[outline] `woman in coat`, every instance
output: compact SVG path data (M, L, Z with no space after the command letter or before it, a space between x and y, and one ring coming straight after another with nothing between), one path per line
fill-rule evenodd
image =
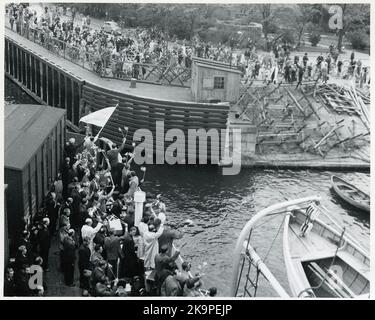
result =
M133 237L135 236L137 231L136 227L131 227L128 234L124 239L122 249L123 255L121 271L121 276L125 278L129 278L131 279L139 274L139 263L136 251L134 239Z

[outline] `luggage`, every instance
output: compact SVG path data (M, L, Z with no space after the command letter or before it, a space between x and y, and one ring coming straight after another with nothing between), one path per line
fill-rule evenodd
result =
M121 236L124 234L124 230L122 225L120 219L113 215L112 215L108 217L109 227L109 228L114 230L116 236Z

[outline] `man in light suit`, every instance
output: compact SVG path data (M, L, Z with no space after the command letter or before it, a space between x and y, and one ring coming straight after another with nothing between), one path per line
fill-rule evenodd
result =
M99 222L95 228L92 227L93 222L91 218L87 218L85 221L85 225L83 225L81 229L81 233L82 239L87 238L91 239L90 240L89 249L90 247L91 255L94 251L94 245L93 240L97 232L101 229L102 225L103 224Z

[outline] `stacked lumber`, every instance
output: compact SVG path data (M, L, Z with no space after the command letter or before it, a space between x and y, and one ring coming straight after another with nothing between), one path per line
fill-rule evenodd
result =
M370 117L367 105L364 103L363 98L356 92L358 91L353 88L352 89L349 93L351 95L353 103L355 104L359 111L359 115L361 120L369 132L370 130Z
M338 86L337 84L331 84L323 84L316 87L314 92L316 96L326 108L327 110L331 110L339 114L344 113L351 115L358 115L362 121L365 125L368 130L369 128L369 117L368 106L370 102L370 98L362 91L356 88L352 87L351 88Z

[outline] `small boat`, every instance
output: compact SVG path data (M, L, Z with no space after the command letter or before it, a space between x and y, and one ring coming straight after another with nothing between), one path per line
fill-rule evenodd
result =
M349 235L347 230L334 220L326 208L321 203L318 195L275 204L259 212L249 220L242 230L238 239L234 253L234 265L232 279L231 296L256 296L261 284L270 288L280 297L317 298L369 298L370 283L370 264L369 253L354 238ZM263 225L264 221L277 216L281 218L279 230L283 227L282 251L284 259L285 272L288 280L287 285L281 271L277 268L273 273L265 263L270 250L262 250L263 243L259 243L257 248L253 248L252 237L258 225ZM251 268L256 270L252 273L256 278L249 277ZM261 259L260 253L267 251L267 255ZM279 261L278 268L283 264ZM277 239L277 234L271 244Z
M346 234L346 230L336 225L329 225L318 219L321 212L317 204L311 203L307 209L291 209L291 214L286 216L284 223L283 247L284 257L290 288L294 296L301 297L322 297L355 298L368 295L369 291L370 277L369 261L368 254Z
M331 177L332 186L336 193L344 200L348 203L357 208L365 211L370 212L370 196L353 185L343 179L336 176Z

